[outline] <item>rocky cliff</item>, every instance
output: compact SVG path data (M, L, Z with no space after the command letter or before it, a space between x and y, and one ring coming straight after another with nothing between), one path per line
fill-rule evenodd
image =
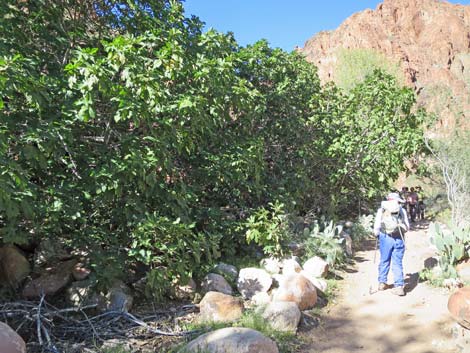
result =
M455 5L444 1L432 0L386 0L374 10L369 9L355 14L346 20L334 31L320 32L306 42L304 48L299 49L309 60L317 65L321 81L335 80L335 70L338 60L338 49L372 49L384 53L386 57L399 62L406 79L406 83L418 92L418 100L429 110L439 114L439 128L454 128L459 124L470 125L470 5Z

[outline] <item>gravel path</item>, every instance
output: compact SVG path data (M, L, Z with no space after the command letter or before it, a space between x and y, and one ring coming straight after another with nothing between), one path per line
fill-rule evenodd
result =
M375 243L371 241L369 248L355 254L356 266L346 273L337 303L322 315L320 326L303 334L309 345L303 352L308 353L322 352L327 353L359 352L376 353L453 353L458 352L451 338L451 328L453 324L447 312L447 302L449 294L448 290L433 288L418 281L418 272L422 269L424 260L433 254L426 233L426 228L408 231L404 263L408 292L405 297L399 297L392 294L391 290L370 294L370 287L377 289L377 265L379 258L379 252L374 265L374 251ZM390 272L389 283L393 283L393 276Z

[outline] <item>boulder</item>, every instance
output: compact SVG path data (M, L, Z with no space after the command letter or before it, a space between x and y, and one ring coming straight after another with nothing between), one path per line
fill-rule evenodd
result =
M6 282L10 285L15 288L24 280L28 277L31 271L31 267L27 259L17 247L13 245L4 245L0 250L0 280Z
M234 321L240 318L244 309L243 301L239 298L238 298L218 292L207 292L199 304L200 316L201 321L212 322L227 322Z
M448 310L455 321L467 329L470 329L470 287L467 286L459 289L452 294L449 298L448 303Z
M456 267L457 273L460 279L465 282L470 282L470 262L468 259L467 261L459 263Z
M6 323L0 322L0 353L26 353L26 346L24 340L8 325Z
M293 302L297 304L300 310L312 309L317 301L317 295L315 286L306 278L302 275L298 274L290 274L292 275L285 276L281 282L278 289L275 292L273 296L273 302L278 301L284 301Z
M302 271L302 267L300 265L296 260L292 258L293 259L286 259L282 261L282 274L285 275L296 273L300 273Z
M263 306L269 304L271 301L271 296L266 292L259 292L252 296L251 301L254 305L259 306Z
M261 261L261 265L268 273L275 274L279 274L281 271L282 264L281 263L278 259L270 257L271 258L266 258Z
M300 274L304 276L306 278L314 285L316 289L323 293L327 290L327 286L328 286L327 282L323 278L319 278L311 276L311 275L304 271L301 271Z
M303 267L305 272L309 273L311 276L316 277L325 277L328 272L328 263L324 260L317 256L316 256L306 261Z
M106 297L108 300L107 311L121 311L128 312L132 308L133 302L133 298L131 289L121 282L116 282L110 289Z
M203 280L201 286L203 292L205 293L211 291L219 292L230 295L232 294L232 289L230 285L224 277L220 275L213 273L209 273Z
M43 294L49 296L54 295L66 287L70 280L73 267L74 267L77 261L73 259L68 261L60 263L60 264L44 273L39 277L27 283L23 289L23 296L27 298L35 298L39 297Z
M266 308L262 316L268 321L273 328L279 331L290 332L295 332L300 321L301 313L296 303L292 302L282 301L270 303Z
M190 342L187 346L182 349L179 353L197 353L201 352L210 353L279 353L276 343L259 332L255 330L247 328L227 327L203 335Z
M218 263L220 264L217 264L212 272L218 274L222 276L228 281L231 283L235 283L237 279L238 275L238 271L236 267L232 265L223 263Z
M239 276L237 280L237 285L238 291L242 294L243 298L247 299L251 299L256 293L261 292L268 292L272 284L272 279L270 275L264 270L256 268L245 268L240 271Z

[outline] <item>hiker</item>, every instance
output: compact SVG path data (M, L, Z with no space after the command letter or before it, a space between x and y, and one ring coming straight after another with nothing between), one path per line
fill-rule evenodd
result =
M419 196L418 195L415 191L414 187L411 187L408 196L406 200L408 204L409 210L409 214L411 221L411 222L415 222L417 214L417 209L419 200Z
M423 191L421 186L417 186L416 188L416 192L418 195L417 217L418 219L423 220L424 220L425 205L424 204L424 191Z
M406 202L396 193L390 193L387 197L387 201L383 201L376 214L374 226L374 233L378 239L380 254L380 261L378 269L378 279L379 285L377 289L381 291L387 289L387 279L391 263L394 279L394 286L393 293L400 296L405 296L404 286L403 263L405 248L404 233L410 229L406 210L399 204Z
M409 215L409 208L408 204L406 200L408 199L409 192L409 188L405 186L403 186L401 191L399 195L401 199L405 200L405 202L403 206Z

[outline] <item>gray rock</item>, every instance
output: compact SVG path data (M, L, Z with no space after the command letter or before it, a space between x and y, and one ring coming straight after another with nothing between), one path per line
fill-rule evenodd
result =
M239 276L237 282L237 287L240 294L246 299L251 299L256 293L261 292L268 292L272 284L272 279L270 275L264 270L256 268L245 268L240 271Z
M223 263L219 263L214 269L213 272L222 276L228 281L232 283L235 283L238 276L238 271L236 267L232 265Z
M317 256L314 257L309 259L305 262L303 267L304 271L310 274L311 276L316 277L325 277L328 272L328 263L324 260Z
M263 314L263 318L267 320L273 328L279 331L290 332L296 332L301 317L301 313L296 303L292 302L271 302L266 308Z
M230 285L224 277L220 275L212 273L209 273L203 280L201 286L203 292L206 293L210 291L220 292L226 294L231 295L233 291Z
M211 332L203 335L190 342L180 353L197 353L201 352L214 353L279 353L276 343L255 330L246 328L242 328L228 327Z
M259 306L264 306L270 303L271 301L271 296L266 292L259 292L252 296L251 301L254 305Z
M224 277L215 273L210 273L202 280L201 287L203 293L212 292L218 292L230 295L232 295L232 288Z
M289 274L298 273L302 271L302 267L300 265L295 259L291 258L292 259L286 259L282 261L282 274L285 275Z
M261 261L260 263L263 268L269 273L274 274L279 274L281 271L281 267L282 267L281 263L278 259L270 257L271 258L266 258Z
M24 340L8 325L6 323L0 322L0 353L26 353L26 346Z
M244 308L243 301L239 298L238 298L218 292L208 292L203 298L199 304L200 314L200 320L206 322L228 322L238 320L242 315Z

